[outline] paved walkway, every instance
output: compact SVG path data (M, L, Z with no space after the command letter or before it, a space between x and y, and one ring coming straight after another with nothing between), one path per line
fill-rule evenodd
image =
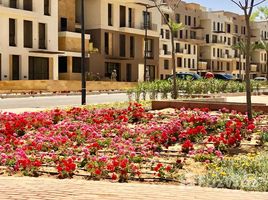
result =
M79 180L69 179L61 180L45 178L31 178L25 177L21 178L11 177L0 177L0 199L3 200L69 200L121 200L125 199L130 200L186 200L230 200L268 200L268 193L260 193L217 189L194 187L189 187L170 185L156 185L132 183L125 184L105 182Z
M267 95L264 95L260 96L252 96L252 102L255 103L259 103L268 104L268 97ZM226 101L229 102L233 102L246 103L246 96L235 96L233 97L226 97Z

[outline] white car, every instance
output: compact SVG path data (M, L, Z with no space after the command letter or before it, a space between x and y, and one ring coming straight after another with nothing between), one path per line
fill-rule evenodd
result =
M259 81L267 81L267 78L265 77L255 77L254 80Z

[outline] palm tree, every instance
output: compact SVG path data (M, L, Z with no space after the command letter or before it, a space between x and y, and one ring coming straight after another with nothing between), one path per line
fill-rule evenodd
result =
M155 6L158 10L169 29L171 34L172 55L173 76L173 98L177 100L178 94L176 79L176 56L175 45L174 41L176 32L180 30L184 29L184 25L181 23L177 23L174 21L173 20L177 8L178 8L181 1L181 0L172 0L167 1L161 0L151 0L154 2ZM164 12L160 7L161 7L161 4L166 4L168 8L170 8L172 11L172 17L167 17Z
M242 75L242 66L241 55L245 56L246 54L246 43L244 41L240 40L240 41L233 45L232 44L232 48L235 50L238 50L239 52L239 77L243 76ZM253 53L256 49L260 48L260 46L261 45L253 43L250 46L250 48L249 53L251 57ZM267 47L268 49L268 46Z
M265 50L266 54L266 72L267 74L266 75L268 79L268 42L266 42L262 40L261 40L259 44L259 48Z
M239 52L239 76L240 80L242 76L241 70L242 72L242 66L241 55L245 56L243 55L245 55L245 43L241 41L239 41L239 42L233 45L232 47L234 50L238 50Z

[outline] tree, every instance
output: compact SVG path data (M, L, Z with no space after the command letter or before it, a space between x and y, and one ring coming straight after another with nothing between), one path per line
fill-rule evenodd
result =
M177 23L174 21L172 20L176 17L175 16L167 17L162 9L161 10L161 5L165 4L167 2L162 0L152 0L160 13L164 21L167 25L170 31L171 36L172 54L172 59L173 77L173 98L177 100L178 94L176 79L176 56L174 40L176 32L183 29L184 27L185 26L181 23ZM168 0L166 6L167 4L168 8L172 10L172 14L175 15L175 12L179 5L181 1L182 0Z
M259 46L259 48L265 50L266 54L266 72L267 74L266 75L268 79L268 42L266 42L262 40L261 39Z
M239 52L239 77L241 80L242 74L242 63L241 58L242 54L244 57L245 53L245 43L241 41L239 41L239 42L232 46L232 47L234 50L238 50Z
M248 119L251 120L252 120L252 108L251 93L250 74L250 61L251 33L252 32L251 30L250 21L252 14L254 8L262 3L266 1L267 0L262 0L258 2L255 1L257 0L230 0L235 4L243 11L245 19L247 32L246 35L246 45L245 49L246 61L246 71L245 75L246 81L246 89L247 107ZM241 2L244 1L244 3Z

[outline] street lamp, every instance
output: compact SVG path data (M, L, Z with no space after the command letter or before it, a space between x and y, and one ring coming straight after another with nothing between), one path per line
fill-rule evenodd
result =
M86 65L85 58L85 31L84 8L84 0L81 0L81 77L82 85L81 95L82 93L81 101L82 105L86 105L86 74L85 63Z

